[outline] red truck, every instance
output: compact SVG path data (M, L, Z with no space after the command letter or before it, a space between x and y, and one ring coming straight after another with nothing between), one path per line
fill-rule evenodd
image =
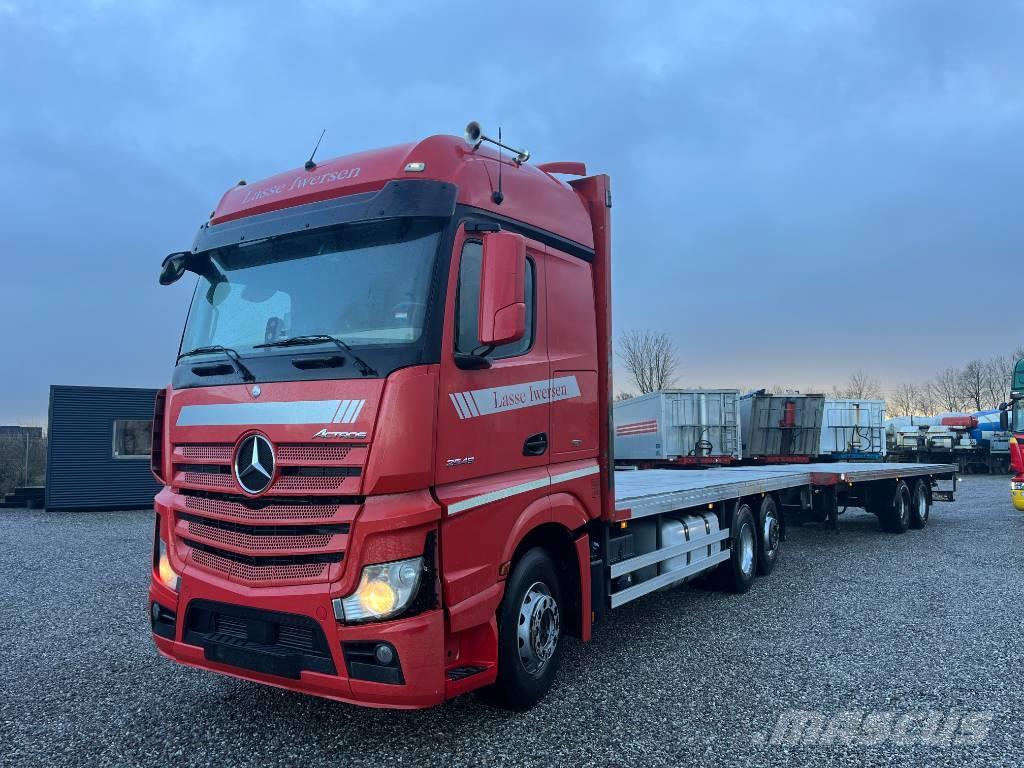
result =
M156 399L152 468L163 489L157 494L149 611L158 652L180 663L324 697L369 706L424 708L476 689L499 705L524 709L542 698L552 684L567 634L585 640L607 610L702 574L739 593L775 567L787 521L805 517L835 521L842 507L864 506L894 533L925 526L933 499L953 496L938 481L956 478L950 465L836 464L677 470L614 471L611 439L610 180L573 161L531 165L525 152L505 154L472 123L465 141L448 135L317 163L226 192L189 250L169 255L162 264L161 284L193 272L198 277L171 383Z
M1010 468L1013 475L1011 482L1011 497L1013 505L1017 510L1024 511L1024 358L1016 362L1011 380L1011 398L1009 403L1003 403L1000 407L1000 429L1013 433L1010 439Z

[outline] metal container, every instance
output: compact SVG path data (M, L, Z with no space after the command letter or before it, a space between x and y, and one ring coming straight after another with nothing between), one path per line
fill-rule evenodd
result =
M739 391L735 389L673 389L656 392L614 403L615 438L615 459L620 460L669 460L692 459L696 461L718 458L741 458L739 427Z
M746 458L794 457L815 457L819 453L825 399L824 395L791 393L775 395L762 390L743 396L740 401L740 418L742 426L742 455Z
M881 400L829 399L825 400L819 455L842 459L880 459L886 455L885 422L885 402Z

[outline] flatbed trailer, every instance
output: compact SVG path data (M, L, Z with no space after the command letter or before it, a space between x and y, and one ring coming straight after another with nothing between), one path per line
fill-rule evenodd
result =
M608 559L606 579L607 605L612 609L651 592L698 575L730 559L731 522L741 504L750 507L761 528L773 522L764 518L765 499L769 499L777 512L778 538L784 539L786 523L809 518L829 522L836 531L839 514L851 507L861 507L880 516L885 529L900 533L908 527L922 527L934 500L953 501L956 488L956 466L947 464L833 462L786 465L720 467L697 471L664 469L615 471L615 522L623 532L645 520L701 519L705 522L704 535L686 536L686 541L667 544L656 534L657 548L618 560L613 553ZM649 574L644 580L622 579L647 568ZM771 534L766 528L759 538L770 539ZM650 573L651 566L659 566L657 576ZM691 558L694 551L703 554L700 559ZM621 549L608 545L609 553ZM911 508L899 509L909 501Z

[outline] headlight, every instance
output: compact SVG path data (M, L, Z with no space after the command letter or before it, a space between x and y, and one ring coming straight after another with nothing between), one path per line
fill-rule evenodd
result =
M1011 490L1020 491L1024 490L1024 482L1011 482Z
M170 563L167 551L167 547L163 539L158 538L158 551L157 574L160 581L166 586L176 592L179 590L180 582L180 577L174 570Z
M367 566L363 569L359 585L354 593L344 598L334 599L336 618L350 622L356 622L386 619L397 615L406 609L418 592L424 568L423 556L404 560Z

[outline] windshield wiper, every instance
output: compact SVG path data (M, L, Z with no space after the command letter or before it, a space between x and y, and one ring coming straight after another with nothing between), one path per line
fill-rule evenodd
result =
M378 372L357 355L347 343L336 337L328 334L312 334L293 337L277 341L254 345L255 348L302 346L326 343L332 343L349 355L357 365L364 376L377 376Z
M222 353L232 361L245 382L252 382L256 380L254 375L242 362L238 353L234 349L219 345L211 345L198 347L180 354L177 360L190 356L205 354Z

